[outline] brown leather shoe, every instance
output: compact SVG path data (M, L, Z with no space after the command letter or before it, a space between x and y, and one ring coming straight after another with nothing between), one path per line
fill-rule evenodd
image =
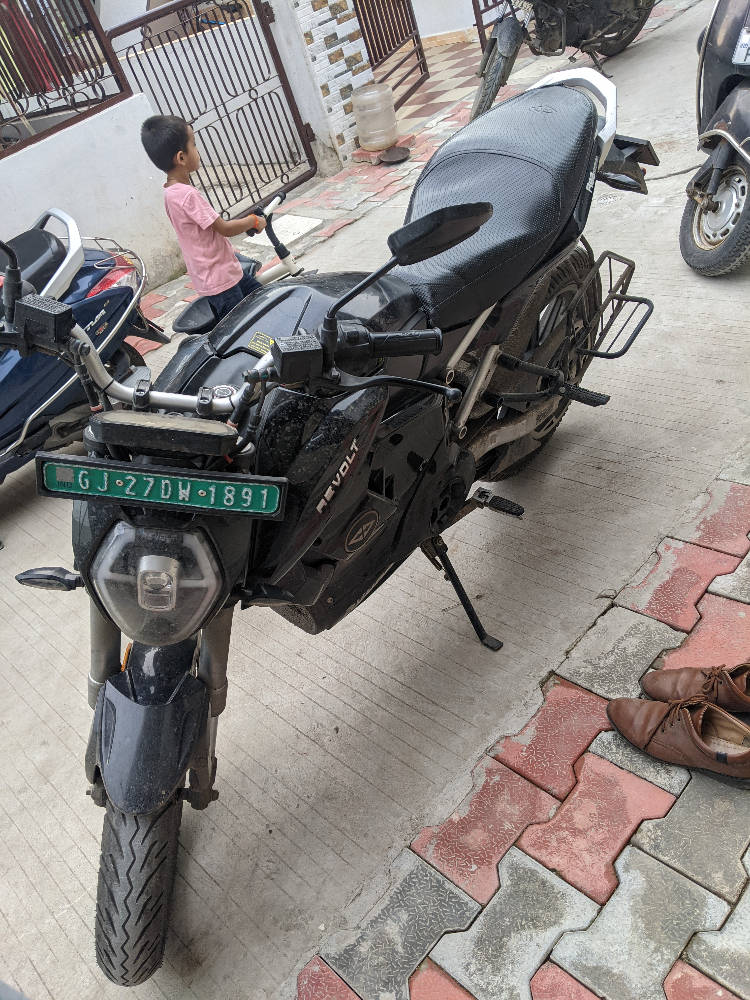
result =
M707 668L694 668L666 669L650 671L641 680L641 687L648 696L658 701L665 702L701 696L705 701L716 704L730 712L750 712L750 663L744 663L729 669L724 665Z
M679 701L665 702L621 698L609 702L607 714L614 727L631 743L657 759L687 767L698 768L750 782L750 728L719 707L696 697Z

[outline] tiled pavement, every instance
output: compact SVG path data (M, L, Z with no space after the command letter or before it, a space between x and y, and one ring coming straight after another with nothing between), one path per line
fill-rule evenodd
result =
M647 670L685 665L737 664L750 658L750 609L744 599L721 598L742 626L728 643L719 615L711 619L698 656L685 655L701 620L700 611L716 576L737 568L750 552L750 487L744 483L717 478L639 571L546 683L543 703L523 728L492 746L473 769L473 790L441 824L425 828L398 859L394 884L355 930L331 938L299 975L297 1000L638 1000L750 1000L750 793L730 780L656 763L612 731L605 713L607 697L638 693L638 681Z

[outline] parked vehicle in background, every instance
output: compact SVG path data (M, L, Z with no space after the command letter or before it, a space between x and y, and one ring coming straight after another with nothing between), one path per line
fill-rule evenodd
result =
M567 47L574 47L591 56L600 68L600 56L611 57L623 51L639 34L655 5L655 0L558 0L553 4L540 0L506 0L487 42L478 72L481 81L471 112L472 120L485 112L493 105L499 91L507 82L522 44L526 43L535 55L554 56L563 54Z
M591 69L556 74L462 129L435 153L414 187L404 226L388 238L390 259L372 273L298 274L290 254L281 260L291 274L249 295L206 334L186 338L154 384L143 368L125 385L112 376L69 309L53 299L30 296L9 301L0 344L55 354L75 367L92 405L84 456L38 455L37 484L43 495L72 500L75 572L52 566L29 570L16 577L25 586L87 591L91 602L90 706L95 710L84 763L92 800L105 809L95 925L97 961L107 977L119 985L137 986L159 969L164 952L183 804L205 810L217 797L217 725L227 704L229 651L234 610L267 606L310 635L332 628L376 590L418 548L450 581L482 644L495 651L503 644L485 631L449 557L441 533L478 507L520 517L524 509L476 484L513 474L551 439L572 401L599 408L610 398L580 385L593 357L616 360L631 347L653 310L650 301L628 294L635 264L609 251L596 259L583 235L597 178L630 191L645 190L640 162L656 162L649 143L617 136L616 87ZM132 640L122 657L122 635Z
M680 231L680 247L684 260L701 275L714 276L730 273L750 259L750 147L750 4L745 0L718 0L710 21L698 40L699 58L696 94L699 147L709 155L687 186L688 201L683 214Z
M71 305L77 323L88 332L104 364L120 380L132 365L143 365L143 359L125 340L129 335L167 343L161 329L144 317L138 305L147 277L141 257L106 238L81 238L75 219L60 209L50 209L27 231L0 245L0 270L4 272L9 263L18 265L25 292L33 291ZM6 475L32 459L39 448L56 449L81 439L91 411L79 380L59 358L21 350L0 348L0 484ZM65 228L65 238L59 239L47 226L53 218Z

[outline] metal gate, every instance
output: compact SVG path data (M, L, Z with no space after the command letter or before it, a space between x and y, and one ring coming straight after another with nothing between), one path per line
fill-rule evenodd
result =
M488 31L492 26L499 16L498 9L505 6L505 0L472 0L473 4L476 25L482 50L486 48Z
M400 107L430 76L411 0L354 0L354 4L362 29L363 36L371 65L376 72L376 82L389 83L394 93L396 109Z
M311 144L314 134L301 118L270 28L274 16L270 4L254 0L209 3L175 0L111 30L108 35L134 90L146 93L159 113L177 115L192 125L201 155L201 166L193 179L224 218L255 209L282 191L288 191L315 175L317 166Z

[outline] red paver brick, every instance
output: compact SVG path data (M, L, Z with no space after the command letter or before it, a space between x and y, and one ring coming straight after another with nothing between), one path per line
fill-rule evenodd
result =
M314 957L299 974L297 982L297 1000L360 1000L357 996L333 971L320 957Z
M538 971L531 980L530 987L533 1000L597 1000L596 996L574 978L552 962L546 962Z
M697 500L690 518L678 526L673 536L679 539L741 557L745 556L750 550L750 486L717 479Z
M696 606L715 576L733 572L740 560L732 556L666 537L659 545L656 553L641 569L632 582L621 591L616 600L616 604L657 619L674 628L689 632L700 618Z
M573 764L600 732L611 728L606 712L607 701L563 679L555 678L546 695L545 702L536 714L518 734L503 738L490 752L497 759L559 799L563 799L576 784Z
M529 827L520 838L517 846L602 906L618 886L613 862L643 820L663 818L675 801L675 796L594 754L585 753L574 766L578 784L551 820Z
M459 985L438 966L429 959L426 959L409 979L409 988L410 1000L473 1000L473 995L469 993Z
M491 758L485 756L473 771L474 786L471 792L451 816L442 825L423 829L411 845L412 849L426 861L479 902L485 905L499 888L497 864L528 824L547 821L558 806L558 801L518 774Z
M166 300L167 296L161 294L156 292L150 292L142 296L141 301L141 307L146 308L157 305L157 304Z
M125 338L126 342L141 354L141 356L144 356L151 351L156 350L162 346L160 343L141 337L132 336Z
M351 224L355 221L353 218L344 218L330 224L323 229L318 231L315 235L321 237L326 238L330 237L343 228Z
M736 995L708 978L686 963L678 961L670 971L664 983L664 990L668 1000L740 1000Z
M701 619L679 648L666 653L663 660L663 667L669 669L685 667L704 667L723 664L731 667L750 660L750 607L746 604L707 593L696 606Z
M165 314L165 310L147 306L145 307L141 306L141 310L146 318L155 321Z

